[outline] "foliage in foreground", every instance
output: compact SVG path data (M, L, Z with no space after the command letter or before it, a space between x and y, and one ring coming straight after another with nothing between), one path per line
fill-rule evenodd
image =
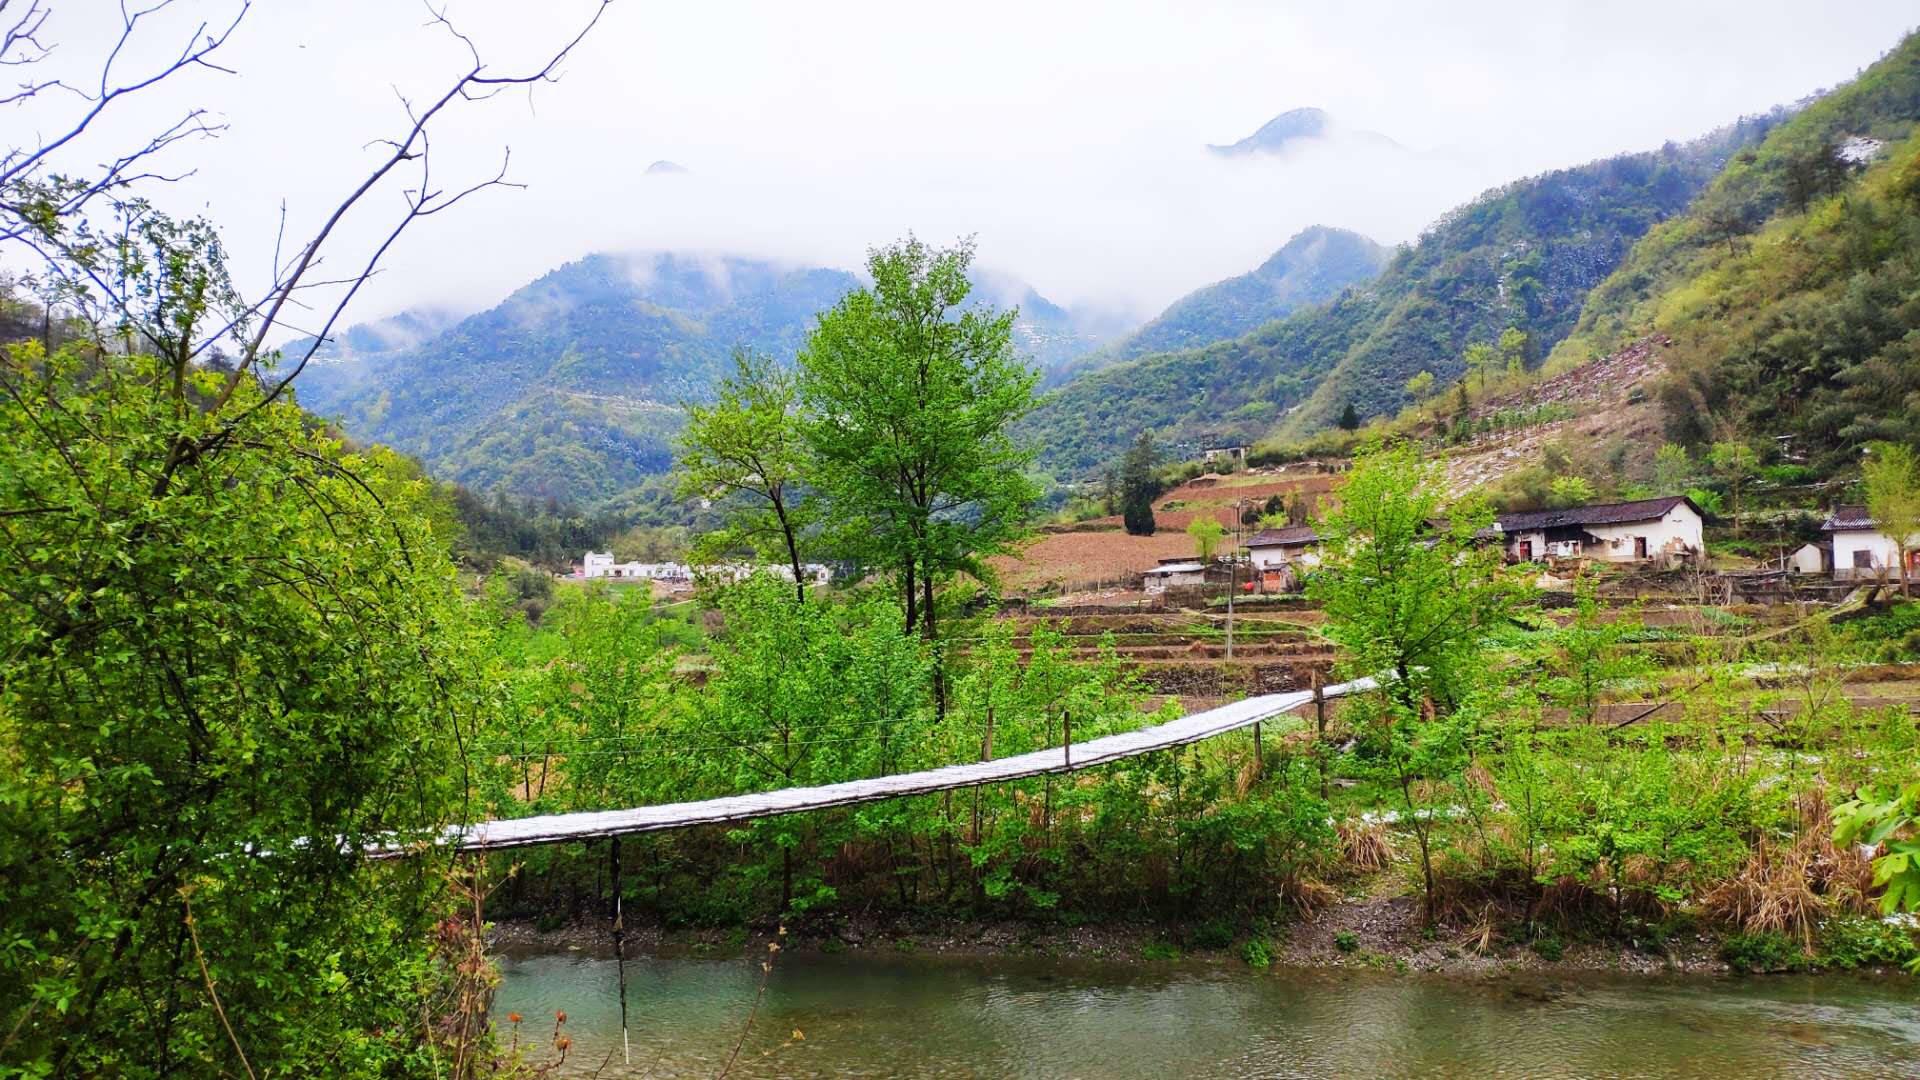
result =
M430 1025L441 980L428 932L439 915L444 865L432 858L370 867L362 845L437 827L460 811L463 760L458 746L486 709L479 638L431 526L427 485L386 452L347 455L287 402L268 402L250 379L222 403L219 373L145 356L117 357L72 348L49 358L31 344L9 350L0 366L0 535L0 646L6 656L0 703L0 1003L4 1068L81 1075L239 1074L242 1052L264 1071L407 1074L435 1072Z

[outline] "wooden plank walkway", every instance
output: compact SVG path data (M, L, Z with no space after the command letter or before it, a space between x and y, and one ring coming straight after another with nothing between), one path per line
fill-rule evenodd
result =
M1135 731L1005 758L813 787L791 788L691 802L623 809L503 819L449 828L441 843L466 851L487 851L749 820L984 785L1014 779L1076 771L1203 740L1291 712L1315 699L1311 690L1254 697ZM1377 682L1368 678L1324 688L1326 698L1373 690ZM374 851L375 857L399 857L413 850L394 847Z

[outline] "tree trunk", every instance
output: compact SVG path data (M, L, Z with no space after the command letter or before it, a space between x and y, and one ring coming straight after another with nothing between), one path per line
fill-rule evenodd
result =
M772 500L773 508L781 528L787 549L794 578L797 602L804 603L806 596L806 590L796 538L782 498L777 493Z
M923 593L923 610L921 614L924 636L931 650L933 685L937 720L944 720L946 704L946 685L943 655L937 632L935 609L935 586L931 573L925 573L921 578Z

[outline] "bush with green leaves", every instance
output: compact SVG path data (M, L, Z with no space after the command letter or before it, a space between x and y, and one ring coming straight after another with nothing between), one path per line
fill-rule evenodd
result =
M481 629L461 600L446 547L433 531L428 485L388 452L349 453L287 399L269 401L257 383L186 363L72 348L50 357L29 343L0 358L0 590L0 647L7 657L0 702L0 1015L6 1018L5 1062L34 1074L146 1076L243 1072L234 1044L277 1070L398 1075L431 1071L423 1027L438 980L428 932L442 912L444 858L369 864L367 845L426 836L468 811L465 753L490 703Z

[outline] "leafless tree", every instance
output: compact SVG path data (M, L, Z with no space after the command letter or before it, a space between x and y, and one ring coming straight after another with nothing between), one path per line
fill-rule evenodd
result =
M216 229L202 221L178 222L156 213L143 194L148 187L185 178L192 170L168 172L165 159L183 142L219 136L227 126L199 106L95 166L67 171L60 153L143 93L195 70L233 74L224 62L233 33L251 11L251 0L239 0L224 23L201 22L161 62L130 72L128 56L151 51L160 32L156 16L176 0L120 1L118 34L99 67L98 78L83 85L57 77L36 78L58 46L51 39L55 0L0 0L0 66L22 76L0 99L17 110L33 104L56 119L36 134L33 143L0 150L0 251L26 251L43 269L52 296L172 362L177 378L225 342L223 386L210 405L217 413L247 378L261 379L266 392L193 445L180 445L159 476L161 485L179 463L229 439L248 414L279 398L326 340L402 233L487 188L521 186L508 179L509 149L492 174L448 183L433 170L435 124L458 107L559 80L561 66L601 19L610 0L599 0L576 33L536 66L498 72L441 7L426 4L428 24L459 42L469 62L430 100L399 99L405 122L393 134L367 143L380 151L374 164L305 241L287 246L284 207L270 279L258 289L246 290L227 278ZM129 267L128 258L185 246L216 256L199 262L205 270L192 282L194 319L181 316L178 288L151 259ZM371 252L340 276L322 275L326 252L350 224L391 214ZM308 308L301 298L317 288L333 290L314 327L295 327L290 320ZM290 329L310 334L300 349L277 366L268 338ZM376 210L374 196L398 190L399 212Z

